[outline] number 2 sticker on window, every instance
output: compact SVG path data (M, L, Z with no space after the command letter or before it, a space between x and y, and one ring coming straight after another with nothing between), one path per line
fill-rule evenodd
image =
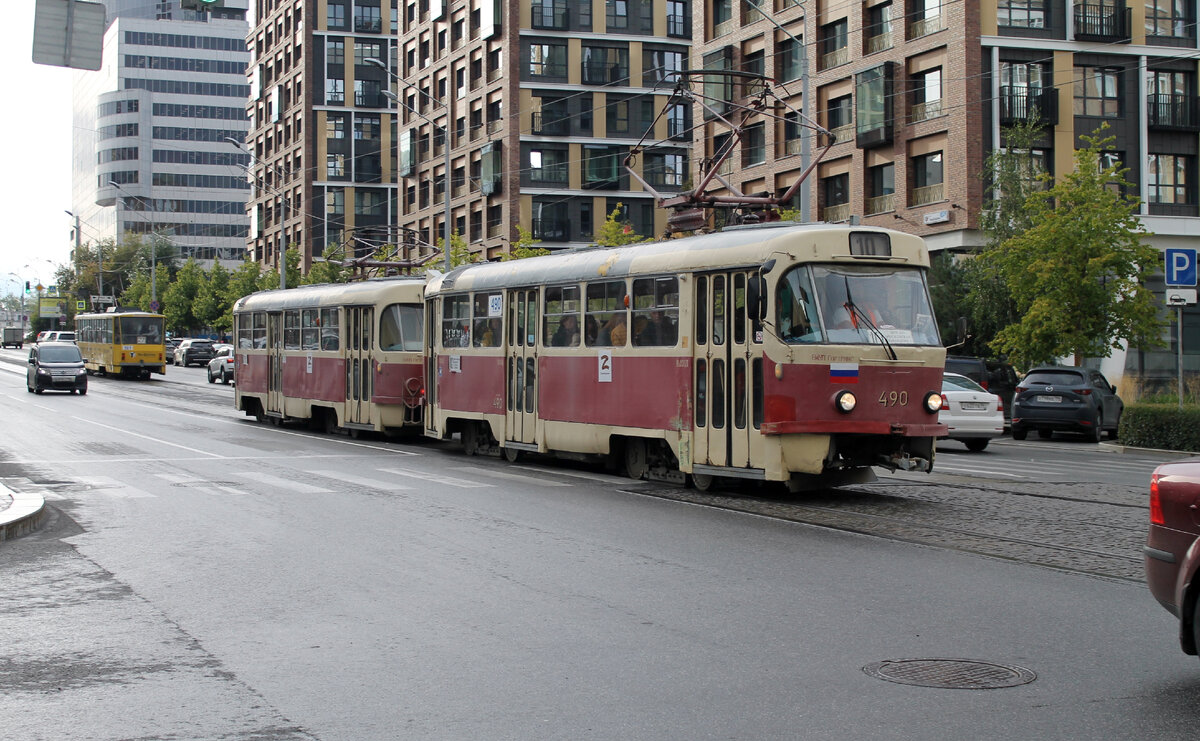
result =
M612 382L612 354L608 351L601 351L598 355L598 382Z

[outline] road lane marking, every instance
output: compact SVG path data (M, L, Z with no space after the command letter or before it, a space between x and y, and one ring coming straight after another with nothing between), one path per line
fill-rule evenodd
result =
M478 488L493 487L492 483L479 482L445 476L427 472L408 469L392 468L378 468L379 471L423 480L461 488Z
M122 436L129 436L141 438L152 442L177 448L191 452L200 455L204 455L213 458L225 458L222 455L162 440L151 436L145 435L121 428L86 419L81 417L76 416L71 419L104 428L118 433Z
M386 491L393 491L410 490L411 487L393 482L380 480L346 473L336 470L312 470L305 473L325 477L343 483L354 484L368 488Z
M475 466L455 466L452 470L476 473L481 475L494 477L530 483L541 486L556 487L570 487L572 484L554 481L539 477L529 476L502 471L493 470Z
M259 471L245 471L232 474L237 477L249 479L264 484L298 493L313 494L333 493L329 489L315 486Z
M118 480L106 477L89 477L82 482L87 485L90 492L101 493L111 497L127 499L156 498L157 495L129 486Z

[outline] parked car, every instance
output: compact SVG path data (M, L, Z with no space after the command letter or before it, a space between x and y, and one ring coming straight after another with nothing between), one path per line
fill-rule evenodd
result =
M1080 432L1098 442L1106 430L1115 439L1124 404L1112 386L1099 371L1071 366L1045 366L1031 369L1017 387L1014 396L1012 414L1012 437L1017 440L1024 440L1030 430L1036 430L1040 438L1049 439L1055 431Z
M946 357L945 371L966 376L981 386L987 391L1000 397L1004 410L1005 420L1010 417L1013 396L1018 380L1015 370L1010 364L999 360L987 360L975 357L950 355Z
M174 352L176 348L177 348L181 341L179 338L168 338L164 340L164 357L171 360L173 364Z
M198 365L205 365L215 354L212 341L207 339L189 339L182 340L174 352L174 365L187 367L194 363Z
M235 377L235 353L232 345L223 344L218 346L215 356L209 362L207 367L208 383L215 383L218 379L223 383L228 384Z
M1200 503L1200 457L1161 464L1152 475L1150 485L1150 523L1146 545L1144 549L1146 577L1149 590L1156 600L1179 619L1181 648L1185 654L1196 655L1200 641L1200 589L1196 589L1200 558L1200 548L1196 545L1200 534L1200 517L1196 514Z
M87 393L87 375L81 353L77 345L70 342L41 342L32 347L28 358L27 379L27 391L40 394L48 389L66 391L83 395Z
M949 428L948 439L964 442L969 451L976 452L984 450L991 439L1004 435L1004 421L1002 404L998 396L990 393L971 379L960 374L946 372L943 376L942 394L943 402L937 420Z
M72 331L48 331L39 334L38 342L76 342L76 334Z

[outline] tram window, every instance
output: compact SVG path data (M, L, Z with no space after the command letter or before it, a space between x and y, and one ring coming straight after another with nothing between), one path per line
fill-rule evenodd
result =
M695 309L696 321L695 342L699 345L707 344L707 336L708 278L705 276L699 276L696 282L696 295L697 299Z
M470 311L469 296L450 296L443 300L442 335L443 348L470 347Z
M723 360L715 359L712 362L712 427L716 429L722 429L725 425L725 365Z
M300 312L297 310L289 310L284 312L284 350L300 350Z
M763 419L764 403L763 380L763 363L762 358L754 358L752 362L752 374L751 379L752 391L752 424L755 429L760 429Z
M733 315L733 329L734 333L733 342L737 344L745 344L746 340L745 332L746 314L746 282L744 273L736 273L734 277L733 296L734 300Z
M162 320L154 317L139 317L125 316L119 318L120 342L128 344L159 344L162 340Z
M525 411L531 413L534 411L534 400L535 394L534 390L536 377L536 359L530 356L526 361L525 386Z
M265 312L254 312L253 317L252 344L255 349L266 349L267 345L267 316Z
M525 336L527 345L532 347L536 344L537 322L537 291L532 289L525 292L525 315L526 319L525 328Z
M776 297L776 331L781 340L788 343L800 343L819 342L821 338L817 318L817 311L809 267L799 266L787 272L779 281Z
M678 336L678 279L674 277L638 279L633 281L634 331L634 344L638 346L675 346Z
M301 350L318 350L320 347L320 319L319 310L315 309L303 309L301 316L301 327L302 331L301 342Z
M248 349L252 348L252 315L248 314L240 314L236 317L237 327L237 344L240 349Z
M325 351L337 351L340 345L339 338L339 309L335 308L321 309L320 315L321 319L321 349ZM418 346L420 341L418 334Z
M421 311L419 306L411 305L391 304L382 311L380 322L380 348L385 351L418 351L422 350Z
M696 426L703 428L706 424L707 379L707 361L703 359L697 359L696 363L695 412Z
M474 347L497 347L501 344L502 336L502 327L501 314L502 302L501 293L479 293L474 295L473 304L473 323L474 331L472 342Z
M738 429L744 429L746 425L746 369L745 358L738 358L734 361L733 384L732 394L733 398L733 418L734 426Z
M579 301L580 290L578 286L545 288L545 301L543 314L544 326L544 345L559 347L581 345L581 337L579 317L580 308Z
M724 345L726 332L726 297L725 276L713 276L713 296L712 345Z
M624 347L627 341L627 291L624 281L610 281L604 282L588 283L586 291L586 319L594 320L597 327L595 346L606 347Z

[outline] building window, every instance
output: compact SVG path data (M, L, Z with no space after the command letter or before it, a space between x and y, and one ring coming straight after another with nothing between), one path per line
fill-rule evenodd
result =
M531 6L531 26L535 29L546 29L565 30L567 26L567 9L566 0L535 0Z
M687 3L682 0L668 0L667 5L667 32L668 36L677 37L690 37L690 24L687 19Z
M329 188L326 194L326 210L328 215L333 216L342 216L345 212L345 192L343 188Z
M1182 155L1158 154L1149 154L1147 171L1148 181L1148 202L1154 204L1193 205L1196 201L1193 190L1190 186L1193 166L1191 157Z
M685 178L686 168L686 157L681 154L663 154L659 155L649 155L646 160L647 170L647 179L652 185L670 187L682 187Z
M941 151L913 157L911 162L914 188L912 198L912 206L918 206L944 200L943 189L943 157Z
M941 115L942 110L941 68L935 68L914 76L913 84L914 88L914 103L911 113L911 121L916 122L927 120Z
M916 7L910 27L910 38L915 39L941 30L943 26L941 11L942 0L916 0Z
M567 55L567 46L558 44L530 44L530 51L529 74L533 76L544 76L565 77L567 73L566 65Z
M788 38L781 41L778 51L778 75L780 80L784 81L795 80L801 78L804 49L800 38Z
M344 65L344 42L340 40L336 41L327 41L327 63L331 65Z
M829 101L829 107L827 113L827 127L830 131L853 125L853 106L852 95L846 95L834 98Z
M856 106L855 111L856 141L860 147L869 147L891 142L893 137L893 118L891 112L891 106L894 83L894 64L889 62L856 74L855 95Z
M848 44L848 20L843 18L837 21L821 26L820 33L821 69L826 69L848 63L850 59Z
M374 42L366 42L356 41L354 45L356 65L365 65L367 59L383 59L382 43Z
M713 27L713 38L733 32L733 19L732 4L733 0L711 0L712 4L711 16Z
M891 34L892 28L892 5L889 1L866 9L865 53L869 54L893 47Z
M356 32L379 33L382 31L381 12L379 7L375 7L355 5L354 10L354 29Z
M628 84L629 70L629 53L627 48L584 46L582 50L582 82L586 84Z
M674 84L678 79L677 73L683 69L683 53L679 51L659 50L650 50L648 54L644 53L643 84L648 86L658 83Z
M326 119L326 138L329 140L341 140L346 138L346 122L344 114L335 114L329 113Z
M617 30L623 30L628 29L629 24L628 7L628 0L606 0L606 27L608 31Z
M667 120L668 138L684 137L688 132L688 125L689 107L684 104L677 103L672 105L667 111Z
M1047 12L1045 0L998 0L997 9L997 21L999 26L1004 27L1031 28L1039 29L1044 28Z
M1120 116L1120 80L1121 70L1095 67L1075 67L1074 99L1074 115L1081 116L1115 118Z
M1182 38L1195 38L1194 25L1192 21L1192 15L1193 3L1182 0L1145 0L1145 32L1147 36Z
M864 211L868 215L887 212L894 210L894 175L895 169L894 164L888 163L876 166L869 167L867 173L868 194Z
M329 29L338 30L346 30L346 12L345 5L340 3L330 3L327 7L327 25Z
M826 207L847 204L849 203L849 177L848 173L843 173L825 178L823 181L823 187L825 203Z
M568 181L568 174L567 153L561 150L549 149L536 149L530 151L529 157L530 179L532 183L549 183L565 185Z
M345 176L345 155L341 154L327 154L327 178L341 178Z
M621 153L618 149L610 147L584 145L584 162L583 185L587 188L617 188L620 183L618 175Z
M607 131L609 135L618 134L625 134L629 132L630 119L629 116L629 109L630 101L626 99L615 99L610 97L607 107L606 118Z
M326 79L326 96L325 103L331 105L335 104L339 105L344 104L344 80L338 79Z
M765 135L765 126L762 122L745 127L743 135L743 166L751 166L761 164L766 161Z
M704 94L707 105L721 115L727 111L733 96L733 85L730 76L717 74L704 76ZM708 70L732 70L732 51L729 46L703 55L703 69ZM705 117L712 117L707 112Z
M356 114L354 124L354 140L367 140L378 141L381 137L381 120L379 114Z
M380 81L370 80L357 80L354 82L355 94L355 105L362 107L378 107L382 106L381 85Z

